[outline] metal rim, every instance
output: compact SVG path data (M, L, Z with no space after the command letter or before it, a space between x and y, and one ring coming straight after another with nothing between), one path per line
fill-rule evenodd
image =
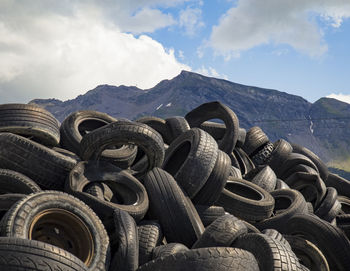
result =
M29 228L29 239L36 240L51 244L70 252L81 260L88 266L90 264L94 254L94 244L92 234L84 222L76 215L64 209L53 208L42 211L35 216Z

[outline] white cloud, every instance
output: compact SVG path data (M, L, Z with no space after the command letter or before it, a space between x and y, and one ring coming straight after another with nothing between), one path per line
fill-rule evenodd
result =
M204 27L204 22L203 22L201 17L202 11L200 8L196 8L188 7L187 8L180 11L179 20L179 25L185 29L185 33L190 36L193 36L200 28Z
M343 102L348 103L350 104L350 95L348 94L338 93L340 94L331 93L333 94L331 94L325 97L329 98L333 98Z
M329 22L332 27L339 27L344 19L350 17L350 2L347 0L286 0L282 1L278 0L238 0L237 5L226 12L221 18L218 25L214 26L212 30L210 42L211 46L221 54L227 54L229 52L237 53L264 44L288 44L296 50L307 54L313 57L319 56L325 53L328 49L323 37L322 27L317 22L316 17L319 16Z
M226 76L220 75L214 68L209 66L208 68L204 66L200 66L202 67L196 70L195 71L195 72L203 75L206 76L214 77L219 78L226 78Z
M184 58L185 60L185 56L183 51L181 50L179 50L178 53L178 57L183 60Z
M0 0L0 102L26 102L34 98L46 98L53 97L61 99L73 98L78 95L101 84L123 85L136 85L142 88L148 88L153 86L161 80L174 77L183 69L190 70L189 67L179 62L174 55L174 50L164 48L160 43L145 35L137 37L131 34L123 33L123 28L105 16L106 10L102 10L94 1L76 1L74 6L67 1L34 0L20 6L19 1L12 1ZM144 18L157 14L161 17L166 15L152 8L162 2L159 0L139 1L149 3L146 8L137 10L133 15L144 26L143 30L134 23L133 27L139 31L150 31L158 27L152 21L147 26ZM172 4L183 1L166 1L161 5ZM127 5L127 1L122 0L118 4ZM158 26L166 25L163 20ZM110 0L103 1L112 5Z

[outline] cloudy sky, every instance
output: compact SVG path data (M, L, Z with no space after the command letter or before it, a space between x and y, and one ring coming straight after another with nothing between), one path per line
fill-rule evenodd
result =
M0 103L15 102L27 102L35 98L57 98L63 100L71 99L101 84L122 85L135 85L141 88L150 88L163 79L169 79L179 74L181 70L187 70L244 84L276 89L301 96L312 102L321 97L328 96L350 102L350 0L344 0L160 0L0 0Z

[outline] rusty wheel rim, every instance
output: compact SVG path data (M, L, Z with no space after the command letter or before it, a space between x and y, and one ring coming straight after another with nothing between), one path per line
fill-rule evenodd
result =
M83 221L76 215L66 210L55 208L42 211L35 216L29 228L29 239L35 240L51 244L70 252L81 260L88 266L91 262L94 252L94 244L91 232Z

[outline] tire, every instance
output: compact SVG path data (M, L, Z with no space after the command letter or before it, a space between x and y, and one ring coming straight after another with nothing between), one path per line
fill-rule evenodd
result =
M89 270L107 270L109 265L109 238L100 220L90 208L82 202L68 194L56 191L44 191L28 195L24 198L16 203L6 214L1 221L0 231L2 236L13 237L42 241L59 247L66 250L79 258L87 265Z
M160 226L157 222L153 221L148 221L144 220L141 225L138 226L139 248L139 264L140 266L152 260L154 248L160 245L163 238L164 237Z
M236 168L238 167L231 166L230 171L229 177L235 178L242 179L242 175L240 169Z
M216 202L225 186L227 180L229 176L231 168L230 158L227 154L220 150L218 150L217 161L216 159L215 165L209 177L204 185L195 196L192 200L194 204L204 205L204 204L208 205L212 205Z
M330 270L350 270L350 242L343 232L338 228L325 221L321 220L317 216L309 215L296 215L290 219L286 229L288 235L296 235L302 237L316 245L319 248L326 258L329 265Z
M283 189L281 190L276 190L271 193L275 201L275 205L273 211L274 215L270 217L255 224L256 227L261 230L264 229L275 229L282 233L284 232L290 218L297 214L304 214L308 213L307 203L302 195L299 191L292 189Z
M238 132L238 137L237 142L235 147L242 148L244 144L246 137L247 132L246 129L239 127Z
M309 166L301 164L296 164L298 165L295 165L290 168L281 175L280 178L284 180L291 176L293 174L297 172L301 172L310 174L319 175L319 173L313 168Z
M114 255L110 266L109 271L134 271L138 268L139 264L139 245L137 227L135 222L133 218L126 212L122 210L116 209L113 214L114 219L114 223L117 236L117 249Z
M171 140L169 143L169 144L179 136L183 133L191 129L187 121L184 117L177 116L173 116L175 117L172 117L165 119L165 122L171 135Z
M324 197L326 193L326 187L324 183L318 174L312 174L301 172L296 172L286 179L285 181L290 187L299 191L302 193L306 201L311 202L314 208L317 209Z
M171 143L165 154L165 159L162 168L173 176L178 183L191 199L194 197L204 185L211 173L215 165L218 154L218 146L214 139L209 134L198 128L192 128L192 129L184 133Z
M171 141L171 135L167 125L166 124L165 120L157 117L150 116L146 116L136 120L136 122L144 123L145 124L149 126L155 130L162 136L164 143L168 144L169 145Z
M350 241L350 215L348 214L341 214L336 217L336 226L340 229L341 229Z
M274 148L274 144L270 142L268 142L268 143L264 145L262 149L261 149L251 158L253 162L256 166L263 165L265 165L269 159Z
M26 196L25 194L2 194L4 195L0 195L0 221L2 218L6 213L16 202L20 200Z
M338 194L343 196L350 197L350 181L336 174L330 173L329 173L328 177L325 181L326 186L329 187L333 187L337 190Z
M185 118L189 124L191 128L195 127L199 127L205 121L212 119L221 119L225 124L226 129L224 135L218 144L219 145L219 149L223 151L228 154L232 153L232 152L235 147L238 137L238 133L239 123L238 119L236 115L230 108L219 102L209 102L201 105L186 114Z
M269 143L269 140L267 136L262 130L259 126L255 126L251 128L247 131L247 132L244 144L242 148L250 157L252 157L256 154L268 143Z
M226 184L225 188L221 194L219 199L217 203L220 206L224 207L225 210L234 215L244 220L251 221L258 221L270 217L273 211L274 205L274 200L272 196L266 191L258 186L254 184L244 180L235 179L230 179Z
M180 270L185 271L207 271L211 270L222 271L259 271L258 265L253 255L246 251L235 248L221 247L213 247L209 248L205 248L195 249L177 253L166 257L160 257L138 268L139 271L161 271L165 270L170 271L176 271Z
M259 265L260 270L268 270L275 271L279 270L284 271L298 271L302 270L298 259L291 249L288 248L278 241L264 234L248 233L240 236L233 242L232 246L249 251L254 255Z
M204 226L205 227L209 226L213 221L222 216L225 215L225 211L223 207L219 206L213 206L199 205L195 205L195 207L202 222Z
M229 247L233 243L236 238L242 234L246 234L248 230L243 222L232 215L227 214L218 218L207 227L201 236L194 244L191 249L194 249L208 247Z
M162 164L164 157L164 143L162 138L159 133L143 123L124 121L119 121L107 125L91 132L91 133L85 135L81 141L80 145L81 151L81 158L84 160L98 160L101 154L108 146L115 145L130 144L137 145L147 155L148 161L147 167L133 174L137 177L141 177L145 175L147 171Z
M277 178L273 170L268 166L264 166L264 167L255 168L255 169L248 173L245 177L246 180L248 180L262 188L268 192L270 192L274 190L276 186Z
M169 243L169 244L158 246L153 249L153 255L152 260L162 257L164 258L165 257L181 252L189 251L189 249L184 245L180 243Z
M114 145L131 144L136 145L144 152L148 159L147 166L139 171L132 174L136 177L141 178L152 168L161 166L164 158L164 143L160 134L153 129L143 123L123 121L119 121L107 125L91 132L91 133L85 135L81 141L80 147L81 149L81 158L84 160L98 160L102 152L109 146Z
M19 172L27 176L37 183L41 188L48 189L63 190L65 180L67 177L70 171L76 164L76 160L56 152L49 148L21 136L9 133L0 133L0 168L4 168Z
M61 138L60 145L64 148L78 155L79 155L80 149L79 145L84 135L90 132L106 125L113 122L118 120L105 113L100 112L91 110L81 110L72 113L64 119L60 127Z
M337 200L338 194L336 189L332 187L327 187L327 190L325 195L322 201L319 206L315 211L315 215L328 222L332 222L341 211L342 205L341 207L341 203Z
M221 123L213 122L210 121L206 121L201 124L200 124L199 128L210 134L213 138L217 141L221 140L224 136L226 131L226 128L225 124Z
M116 196L108 185L104 183L94 183L94 182L84 187L83 192L89 193L89 194L94 196L102 200L110 201L114 200L118 202L118 199L116 199Z
M204 227L191 201L187 198L182 190L171 175L159 168L155 168L146 175L144 184L150 199L150 206L149 210L151 218L157 219L162 227L165 237L168 242L174 242L181 243L189 247L200 237L204 230Z
M297 144L291 144L293 149L293 152L302 154L306 156L317 166L319 174L322 179L322 180L326 180L328 176L329 172L328 173L328 168L325 164L317 155L307 148L299 145Z
M67 156L77 161L81 161L80 157L73 152L70 151L63 148L58 147L54 147L51 149L59 153Z
M337 200L340 202L341 206L341 214L350 214L350 198L349 198L345 196L339 196L338 194Z
M276 183L276 185L275 190L284 189L290 189L290 188L285 182L280 179L277 178Z
M275 174L276 172L277 177L281 177L289 170L295 166L300 165L300 164L308 166L316 170L317 174L318 172L317 166L309 159L309 158L302 154L291 152L293 153L290 153L279 168L275 169Z
M244 151L243 149L239 148L235 148L235 150L233 152L239 164L239 167L241 171L242 176L244 176L256 167L249 157Z
M321 251L311 242L298 236L286 235L285 237L291 247L293 251L297 256L301 264L305 266L311 271L330 271L329 266L327 260Z
M90 206L98 215L109 231L109 227L106 223L110 220L115 209L120 209L129 213L137 222L141 220L147 212L149 204L148 196L145 187L133 176L127 170L122 170L115 166L106 162L87 161L79 162L72 170L66 183L65 191L75 196ZM86 188L91 184L97 184L100 183L106 185L112 190L113 196L110 201L98 198L88 193L84 192Z
M267 163L274 171L278 170L279 168L284 162L292 151L293 149L289 142L283 139L280 139L273 143L274 144L274 148L271 154Z
M19 271L31 270L35 271L54 270L77 271L87 271L88 269L83 262L72 254L55 246L42 242L18 238L0 237L0 270Z
M274 229L266 229L261 232L264 234L270 237L279 242L288 249L292 249L289 243L280 232Z
M0 107L0 132L8 132L30 138L32 140L47 146L57 146L60 140L59 122L52 114L43 108L33 104L2 104Z
M32 180L26 176L18 172L12 170L6 169L0 169L0 194L14 193L27 194L33 193L41 191L40 187Z

